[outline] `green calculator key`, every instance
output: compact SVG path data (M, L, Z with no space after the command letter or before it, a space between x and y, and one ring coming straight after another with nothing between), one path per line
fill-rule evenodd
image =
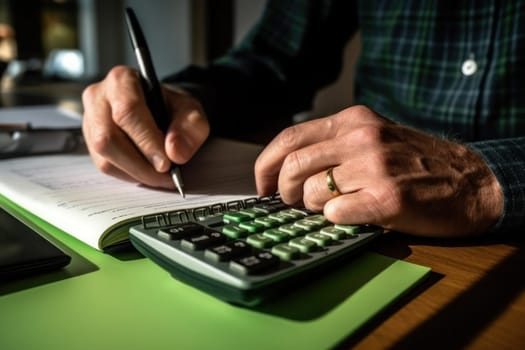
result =
M314 233L310 233L305 236L305 238L312 241L319 246L323 247L328 245L333 240L328 236L320 233L320 232L316 232Z
M273 213L268 215L268 218L275 220L283 224L286 223L288 223L294 220L294 217L289 215L284 214L280 212L276 212L278 213Z
M268 217L260 217L262 218L257 218L254 220L255 222L260 224L267 228L272 228L277 226L281 223L280 222L272 218Z
M323 227L320 231L320 233L328 236L334 240L339 240L351 237L351 236L347 234L344 230L339 229L333 226L326 226L328 227Z
M281 215L285 215L290 217L294 220L297 220L303 218L307 215L305 212L299 210L293 209L284 209L286 210L282 210L279 212Z
M314 222L320 226L324 226L328 224L328 220L322 215L320 214L316 214L318 215L312 215L305 217L305 221L306 220Z
M276 242L283 242L288 241L291 237L291 236L282 231L280 231L277 229L271 229L263 231L263 235L270 238Z
M262 211L251 208L246 208L248 209L243 209L239 211L241 213L248 216L253 219L265 215Z
M279 226L278 230L282 231L291 236L295 237L304 235L306 231L300 227L297 226L293 224L285 224L287 225L283 225Z
M247 243L254 247L262 249L264 248L268 248L275 244L276 242L269 237L265 236L262 234L254 234L247 237Z
M248 215L240 212L232 211L228 211L230 212L225 212L223 215L223 221L226 223L239 223L245 221L251 220L251 217Z
M248 232L253 233L257 233L263 231L265 228L266 227L262 224L254 221L251 221L247 222L243 222L239 224L239 228L240 227L247 230Z
M348 234L355 234L360 233L361 229L361 226L356 225L352 225L334 224L335 228L345 231Z
M272 248L272 253L277 256L284 260L289 260L296 259L300 254L300 250L296 247L292 246L288 244L283 243L277 245Z
M320 226L318 223L304 219L302 219L295 222L294 225L303 229L310 232L313 231L317 230Z
M299 237L291 240L289 242L290 245L299 249L301 252L306 253L314 251L317 247L316 243L303 237Z
M227 236L231 238L235 238L235 239L244 237L248 235L249 234L248 230L247 230L236 225L231 224L222 227L222 233Z

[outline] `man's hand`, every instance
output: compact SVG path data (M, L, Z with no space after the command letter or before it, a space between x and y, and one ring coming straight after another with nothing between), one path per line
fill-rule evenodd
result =
M93 161L102 172L124 180L141 183L149 186L173 189L174 186L168 172L171 162L182 164L188 161L203 143L209 135L209 125L199 101L182 91L163 87L164 98L172 121L166 135L158 129L145 103L138 72L128 67L120 66L112 69L103 81L88 86L82 95L84 108L83 129L84 136Z
M501 189L493 173L477 153L464 145L446 140L391 122L364 106L356 106L344 110L332 116L293 126L280 133L266 148L258 158L255 169L258 195L268 195L279 191L283 200L289 204L301 204L314 211L323 211L326 218L335 223L374 224L390 229L426 236L457 236L483 233L495 224L501 214L503 206L503 197ZM333 166L333 177L341 194L334 197L326 185L327 170Z

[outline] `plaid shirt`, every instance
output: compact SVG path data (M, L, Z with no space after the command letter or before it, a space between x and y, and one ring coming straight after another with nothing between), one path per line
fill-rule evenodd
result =
M262 118L282 118L282 114L289 114L310 108L316 90L336 79L341 69L344 45L357 31L361 32L362 50L356 73L356 102L368 106L386 117L423 130L464 142L481 154L498 178L504 193L504 212L493 231L509 231L523 226L525 218L525 89L518 86L525 83L525 3L520 0L506 1L498 0L486 1L464 0L447 1L419 0L398 1L380 0L271 0L261 19L240 46L206 68L192 67L170 79L213 86L213 97L202 97L213 124L219 117L222 125L241 125L255 116L257 110Z

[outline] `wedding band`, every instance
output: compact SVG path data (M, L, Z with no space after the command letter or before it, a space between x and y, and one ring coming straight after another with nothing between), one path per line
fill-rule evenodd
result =
M326 180L327 186L333 197L334 196L335 197L341 195L341 194L337 186L333 177L333 167L332 167L330 168L329 168L326 174Z

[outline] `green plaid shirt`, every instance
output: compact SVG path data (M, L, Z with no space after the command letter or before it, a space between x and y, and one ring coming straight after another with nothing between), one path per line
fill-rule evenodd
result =
M170 78L174 81L206 85L208 92L201 95L213 127L238 129L253 123L253 118L278 119L309 108L317 90L336 79L341 69L344 46L357 31L361 33L362 51L357 68L355 102L368 106L386 117L423 130L467 143L483 156L501 183L504 193L504 213L493 231L511 231L523 226L525 218L525 88L520 89L525 83L525 1L425 0L393 1L389 0L270 0L262 17L241 45L206 68L192 67Z

